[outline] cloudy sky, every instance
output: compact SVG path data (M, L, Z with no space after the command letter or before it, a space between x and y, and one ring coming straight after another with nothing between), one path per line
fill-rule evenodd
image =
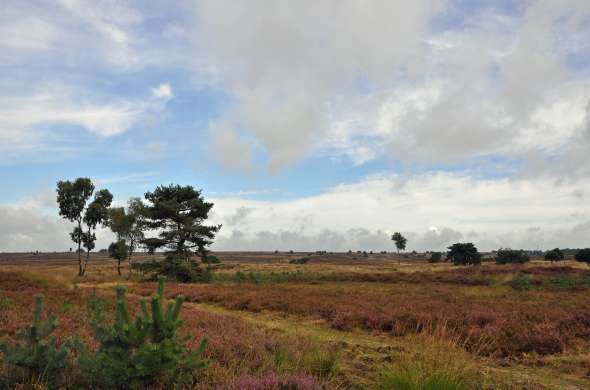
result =
M590 247L590 2L586 0L439 0L401 1L379 0L261 1L202 0L178 2L162 1L2 0L0 14L0 251L63 250L72 247L67 234L73 226L57 217L54 186L58 180L89 176L101 187L110 189L119 203L166 183L190 184L203 189L204 196L215 203L212 220L224 225L213 249L376 250L393 249L388 237L395 230L407 234L409 250L441 249L456 241L472 241L482 250L502 248ZM105 247L112 237L102 230L98 247Z

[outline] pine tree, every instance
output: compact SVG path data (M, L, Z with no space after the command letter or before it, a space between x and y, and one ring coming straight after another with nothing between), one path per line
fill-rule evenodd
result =
M196 351L188 351L185 344L191 336L181 337L177 332L184 322L179 317L184 298L179 296L164 309L164 277L158 280L157 294L151 299L151 316L145 300L141 300L141 312L134 320L130 316L125 299L125 288L121 286L117 287L117 293L115 319L113 325L107 325L94 321L93 326L98 347L94 354L77 339L76 344L79 355L78 363L82 372L88 376L93 385L110 389L138 389L153 385L162 385L173 382L177 384L190 382L192 378L192 371L206 366L206 361L202 360L201 356L207 344L207 339L203 339Z
M11 368L14 375L21 378L30 383L45 383L50 389L58 386L63 376L63 372L67 366L68 350L65 344L58 346L55 336L49 337L58 325L56 319L53 315L42 321L43 296L38 294L35 298L35 305L32 324L23 329L20 334L20 338L24 339L24 343L18 342L13 344L1 343L0 350L4 355L4 362Z

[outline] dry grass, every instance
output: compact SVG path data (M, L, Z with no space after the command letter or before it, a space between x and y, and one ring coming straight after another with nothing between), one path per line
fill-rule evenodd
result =
M489 264L474 268L415 262L398 264L397 260L384 256L354 261L349 255L321 255L304 265L287 264L289 260L302 254L268 254L248 254L242 263L238 254L222 254L223 266L221 272L230 276L236 272L264 274L301 271L308 279L275 283L270 279L257 283L167 284L169 298L180 293L190 298L184 309L184 332L195 336L194 345L205 335L211 340L205 354L211 359L210 367L198 374L198 388L229 388L238 384L299 383L314 389L318 383L327 388L373 388L394 376L416 384L429 378L448 379L459 388L590 388L590 350L587 341L590 336L590 304L588 300L587 269L566 261L566 268L539 262L517 267ZM71 259L40 262L38 258L23 265L3 263L0 269L0 338L14 338L17 330L30 320L32 303L36 292L46 296L46 311L59 315L60 325L56 334L61 341L74 334L91 343L92 335L87 319L86 302L92 287L99 287L98 294L111 303L114 298L112 286L121 283L129 285L131 306L137 308L139 297L153 293L153 284L116 276L116 263L98 258L89 265L86 277L79 279ZM509 286L510 279L521 273L531 278L531 290L517 291Z

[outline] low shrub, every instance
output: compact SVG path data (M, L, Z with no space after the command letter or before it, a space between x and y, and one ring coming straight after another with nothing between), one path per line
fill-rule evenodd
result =
M77 338L74 342L78 355L77 364L91 385L111 389L140 389L158 385L175 384L175 385L192 383L192 371L206 366L207 362L200 358L207 344L207 339L203 339L197 349L191 352L187 348L186 343L190 340L190 336L181 336L177 333L183 322L180 317L181 308L185 297L177 296L174 303L169 303L164 311L164 278L159 276L157 292L151 299L151 313L149 313L145 301L141 300L141 313L133 320L129 314L125 298L125 288L121 286L117 287L116 311L114 324L109 325L93 321L93 327L98 348L93 352Z
M440 252L432 252L430 257L428 261L430 263L437 263L442 261L442 253Z
M133 268L144 274L147 274L149 279L156 280L160 276L183 283L200 282L207 282L211 280L212 274L209 268L201 267L195 260L187 260L172 256L168 256L163 260L153 260L145 262L137 262L132 265Z
M404 352L393 358L394 363L381 370L376 388L384 390L396 389L405 390L470 390L482 387L483 380L476 368L471 362L469 357L458 344L458 339L448 338L443 334L422 334L411 337L413 346L412 350Z
M4 311L9 309L13 306L13 302L10 298L0 295L0 311Z
M43 384L50 388L58 387L63 378L63 372L68 365L68 349L66 344L58 345L55 337L49 337L57 327L57 320L53 315L44 320L42 318L43 295L37 295L35 299L35 305L32 323L21 331L19 336L24 342L18 342L11 344L5 342L0 344L0 350L4 356L4 362L9 368L9 376L24 383L35 384Z
M221 263L221 262L217 256L213 255L207 255L203 260L204 263L209 264L217 264Z
M337 375L340 369L338 364L339 354L337 350L324 349L326 350L319 350L315 351L308 357L306 365L311 373L320 380L328 380Z
M289 261L290 264L305 264L311 260L309 257L302 257L304 258L294 259Z
M524 274L518 274L511 279L509 283L512 288L516 290L521 291L529 290L531 287L531 280L529 276Z
M578 279L570 275L560 275L556 277L548 278L544 284L548 288L554 290L560 290L564 291L573 290L577 289L579 284Z

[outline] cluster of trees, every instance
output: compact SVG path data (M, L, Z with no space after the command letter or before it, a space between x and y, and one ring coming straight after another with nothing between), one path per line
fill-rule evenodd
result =
M134 252L141 246L153 253L159 249L165 249L167 263L154 262L148 268L155 273L169 269L170 265L186 267L188 271L199 266L192 258L196 255L206 262L208 261L208 248L222 225L210 226L204 224L214 204L205 201L200 191L190 186L170 185L157 187L154 191L145 193L144 200L135 197L128 201L127 207L111 207L113 196L106 188L94 193L95 187L89 178L79 178L73 181L60 181L57 185L57 198L60 215L76 224L70 236L72 240L78 247L78 275L84 276L90 255L95 246L96 238L95 232L98 226L110 227L116 237L116 241L110 244L108 250L110 256L118 260L118 273L121 274L121 262L131 259ZM86 251L86 257L82 259L82 246Z
M447 252L445 261L449 261L457 265L477 265L481 264L482 256L473 243L456 243L449 247ZM501 249L496 252L494 259L497 264L522 264L530 261L530 257L524 250ZM553 262L564 260L565 255L559 248L555 248L546 252L544 256L545 260ZM590 248L578 250L574 256L575 260L587 263L590 267ZM443 254L440 252L432 252L429 261L433 263L443 261Z
M62 388L66 371L75 371L79 388L120 389L142 389L156 386L192 384L194 370L205 367L207 363L201 356L207 344L207 338L203 339L198 348L191 351L186 347L191 336L182 336L177 332L183 323L180 314L184 298L179 296L165 308L164 301L164 279L160 277L156 295L151 298L150 311L145 300L141 300L141 313L134 319L130 316L125 299L125 288L118 286L113 324L107 324L105 310L106 302L93 294L88 301L88 312L97 348L91 349L78 338L71 338L60 345L51 335L57 327L56 317L42 318L42 295L37 295L32 324L21 331L21 340L11 343L5 342L0 344L0 350L4 355L4 362L8 369L7 376L0 379L0 387L11 388L19 382L43 384L50 388Z
M457 265L477 265L481 264L482 256L473 243L456 243L448 247L445 260ZM524 250L515 250L507 248L502 248L495 253L495 260L497 264L522 264L528 262L530 259L529 255ZM565 256L564 252L558 248L555 248L544 253L545 260L553 262L564 260ZM406 248L407 240L401 233L396 232L391 236L391 240L395 242L398 253ZM590 267L590 248L574 251L574 257L576 261L587 263ZM443 252L431 252L430 257L428 261L434 263L443 261Z

